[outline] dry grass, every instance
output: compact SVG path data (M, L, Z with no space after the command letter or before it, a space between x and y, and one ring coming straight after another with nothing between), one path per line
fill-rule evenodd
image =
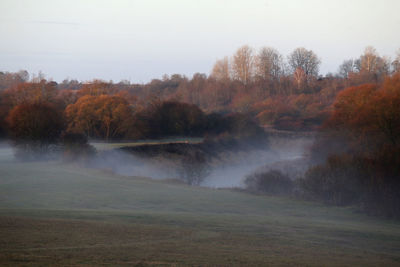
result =
M400 262L393 246L393 252L377 253L361 242L369 239L350 232L343 232L338 236L333 236L328 230L325 237L320 236L323 232L308 233L307 238L301 235L301 228L285 229L285 233L277 226L261 227L264 231L256 232L252 229L232 229L230 225L223 227L208 226L206 219L197 225L180 226L167 223L163 224L163 219L149 223L144 223L140 220L114 220L119 216L116 213L114 219L105 220L95 216L89 220L37 218L14 216L4 216L0 217L1 251L0 262L2 266L29 265L79 265L97 266L101 265L172 266L264 266L268 265L347 266L394 266ZM57 216L57 212L48 211L46 216ZM359 248L353 245L362 244Z
M352 209L332 207L280 197L251 195L239 192L190 187L182 184L119 176L97 170L86 169L73 165L65 165L58 163L30 163L0 162L0 266L99 266L103 265L124 266L396 266L400 266L400 223L356 214Z

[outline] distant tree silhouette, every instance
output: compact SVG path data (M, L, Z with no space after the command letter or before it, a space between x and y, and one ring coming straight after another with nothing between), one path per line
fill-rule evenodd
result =
M173 101L165 101L167 102L156 103L150 106L138 114L136 116L134 126L135 124L134 130L140 131L139 135L146 138L159 138L171 136L202 136L205 131L205 115L197 106L190 104Z

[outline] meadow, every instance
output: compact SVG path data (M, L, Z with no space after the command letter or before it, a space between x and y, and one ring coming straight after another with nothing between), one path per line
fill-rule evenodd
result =
M76 164L67 164L56 161L23 163L14 161L10 156L11 152L3 147L0 158L0 266L7 266L67 265L94 266L104 265L121 266L285 266L400 266L400 225L398 221L369 217L352 208L333 207L286 197L255 195L233 190L192 187L173 180L153 180L143 177L132 177L117 175L105 170L85 168Z

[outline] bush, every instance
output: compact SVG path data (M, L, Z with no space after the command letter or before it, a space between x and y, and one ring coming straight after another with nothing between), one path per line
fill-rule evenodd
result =
M193 150L187 153L181 161L181 169L179 170L180 178L185 182L190 185L200 185L203 180L208 176L209 172L209 168L205 154L199 151Z
M226 115L211 114L207 116L207 140L210 141L217 142L224 145L231 145L232 147L255 148L266 147L268 144L268 140L267 135L263 128L258 125L252 118L245 114L235 113Z
M293 188L293 181L287 176L283 174L277 170L271 170L264 173L255 173L251 175L246 177L245 184L247 189L253 192L260 192L274 194L288 194L292 192Z
M66 133L62 135L63 151L63 159L66 161L76 161L81 160L86 161L97 153L94 147L88 144L87 138L84 134L78 133Z
M394 218L395 217L400 218L400 148L386 147L382 147L381 151L370 157L360 155L354 156L347 154L336 155L329 157L326 163L318 165L309 169L303 178L299 181L299 185L304 197L325 202L325 203L342 206L347 205L356 205L369 214Z
M395 147L387 145L381 147L380 151L378 151L370 158L364 159L364 163L365 169L368 169L368 176L365 177L365 184L366 192L365 197L363 200L362 206L367 213L375 215L379 215L393 218L395 217L400 218L400 146Z
M299 182L300 188L306 198L309 198L322 201L326 203L337 205L347 205L357 203L363 194L361 183L361 174L358 162L349 156L343 155L341 156L333 156L329 157L326 163L312 167L306 173L304 177Z

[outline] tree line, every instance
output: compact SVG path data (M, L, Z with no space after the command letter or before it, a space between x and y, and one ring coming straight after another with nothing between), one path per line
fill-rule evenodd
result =
M176 74L170 76L166 75L161 79L155 79L145 84L132 84L126 80L116 83L96 80L84 83L74 80L65 80L61 83L46 81L40 72L29 81L29 74L25 71L14 73L0 73L1 108L0 113L1 118L6 117L11 107L24 101L39 98L46 101L56 101L56 105L65 108L84 95L95 97L103 94L117 96L112 99L123 98L132 109L134 113L145 108L151 103L163 101L176 101L195 105L205 112L229 113L234 112L246 113L263 126L286 130L316 130L328 117L337 93L345 88L366 83L380 84L384 78L400 69L400 51L394 60L379 55L373 47L367 47L362 55L354 59L345 60L336 74L319 75L320 58L312 51L302 48L298 48L288 55L286 60L275 48L263 47L257 52L249 46L242 46L230 57L226 57L217 61L209 75L197 73L191 78ZM122 134L109 132L109 136ZM81 99L79 104L85 105ZM110 125L101 127L112 127L109 120Z
M337 94L348 87L369 83L379 85L386 77L398 71L400 67L400 50L395 60L380 56L373 47L367 47L362 55L355 59L345 60L338 70L337 75L329 74L323 77L318 72L321 61L313 51L302 48L298 48L288 55L286 60L275 48L263 47L258 52L246 45L241 47L231 56L216 61L210 75L195 73L191 79L177 74L153 80L145 84L132 84L126 81L117 83L95 80L85 83L74 80L65 80L61 83L46 80L41 72L30 79L26 70L15 73L0 72L0 135L6 135L12 109L20 105L30 103L45 103L47 107L51 106L61 114L64 121L63 125L67 132L79 132L90 138L106 140L148 138L158 138L164 134L171 135L185 135L204 134L204 122L193 123L193 120L205 121L199 114L218 114L243 113L262 126L285 130L316 130L331 114ZM168 121L165 114L171 117L166 125L175 125L176 130L171 130L171 126L159 127L163 121ZM157 110L164 115L157 118ZM166 112L161 110L169 107L170 111ZM176 103L167 105L162 102ZM174 123L180 119L182 123Z

